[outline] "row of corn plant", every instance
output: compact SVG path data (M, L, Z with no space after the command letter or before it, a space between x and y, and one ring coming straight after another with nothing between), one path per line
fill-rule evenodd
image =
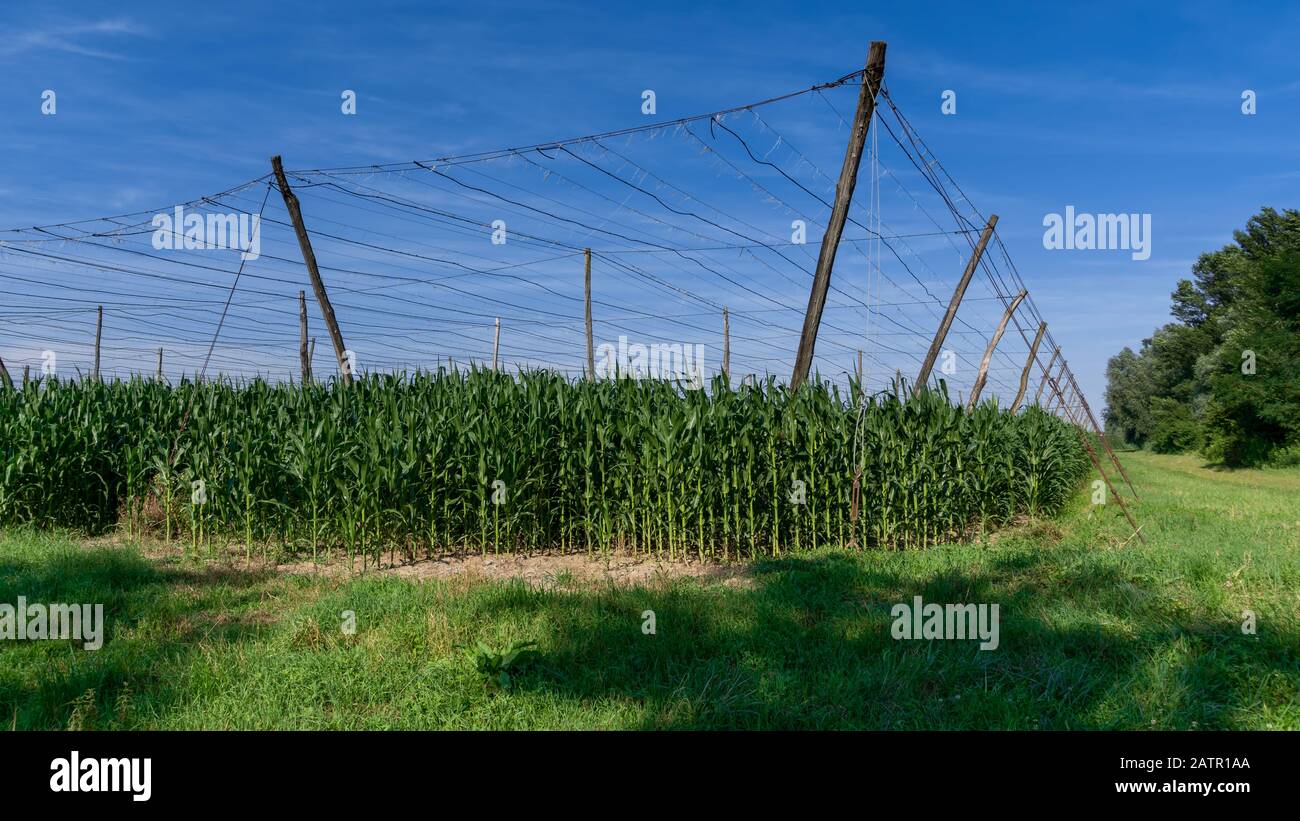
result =
M546 370L509 374L472 370L367 375L350 385L214 381L169 384L146 379L112 382L38 380L19 390L0 391L0 523L26 522L96 531L118 526L180 540L200 552L219 541L253 551L313 557L345 555L364 565L387 552L390 558L447 552L626 551L666 558L736 559L848 544L907 548L964 538L1024 514L1051 515L1076 491L1089 467L1075 430L1034 407L1013 415L988 402L968 412L936 389L911 398L899 389L856 401L857 392L814 382L793 393L773 379L734 386L721 376L694 392L668 382L627 378L573 382ZM849 512L857 473L862 510L855 521Z

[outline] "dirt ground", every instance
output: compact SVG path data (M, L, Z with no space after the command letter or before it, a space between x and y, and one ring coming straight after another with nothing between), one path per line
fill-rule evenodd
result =
M704 562L694 559L663 561L622 552L613 552L606 556L581 553L489 554L448 555L391 562L386 552L379 564L369 562L364 572L388 574L417 581L430 579L489 580L519 579L531 585L542 587L613 584L620 586L649 586L680 578L691 578L731 586L748 587L753 576L747 565ZM313 564L309 559L278 563L262 561L256 548L251 562L245 560L242 546L215 547L216 555L203 561L237 570L328 576L335 579L363 573L360 557L351 567L346 557L329 559ZM184 547L153 540L136 542L119 535L111 535L86 540L87 547L137 545L149 558L164 562L176 562L184 556Z

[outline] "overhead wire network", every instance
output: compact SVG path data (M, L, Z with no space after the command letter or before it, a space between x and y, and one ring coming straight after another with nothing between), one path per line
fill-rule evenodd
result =
M498 319L500 368L550 368L577 379L585 373L584 254L591 251L593 341L605 355L640 345L680 345L702 353L706 377L723 368L723 310L728 314L730 377L790 379L818 254L835 195L834 169L842 160L861 71L807 89L728 109L545 143L398 163L287 170L342 333L359 371L405 372L491 363ZM161 357L164 379L192 378L207 364L207 377L290 379L299 378L299 292L306 293L316 378L336 372L335 358L287 212L268 174L208 196L154 210L0 232L0 354L11 373L86 375L94 367L96 326L101 311L100 378L153 377ZM915 376L985 221L897 106L885 86L879 96L861 179L839 250L812 364L815 376L845 386L862 362L862 381L871 393ZM981 261L979 283L966 294L934 371L955 399L968 395L990 336L1023 280L999 237ZM1041 316L1030 295L993 355L984 396L1011 401ZM209 225L230 225L260 217L256 248L214 240ZM1048 332L1029 392L1032 400L1043 361L1056 345ZM198 222L196 239L187 243L187 218Z

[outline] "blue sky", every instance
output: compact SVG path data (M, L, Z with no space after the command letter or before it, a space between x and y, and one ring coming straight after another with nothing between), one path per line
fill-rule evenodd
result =
M439 4L372 1L364 5L319 3L8 3L0 14L0 227L11 228L166 208L262 176L275 152L294 170L427 159L530 144L728 108L833 79L860 68L870 39L889 41L886 81L893 98L979 210L1000 214L999 233L1094 407L1100 412L1106 359L1168 320L1168 295L1199 253L1219 247L1261 206L1296 207L1300 186L1300 8L1286 4L1100 4L762 3ZM353 260L329 280L344 290L340 320L375 366L420 363L424 356L484 356L493 314L549 316L568 312L581 292L573 258L514 245L509 256L372 208L362 211L309 186L299 191L308 219L337 221L341 237L411 251L422 241L459 255L535 272L532 283L494 281L481 286L509 306L479 305L469 294L415 281L378 295L346 277L401 272L417 279L439 273L426 258L318 247L323 261ZM151 329L184 362L211 337L206 325L150 314L143 297L185 299L175 282L0 254L8 297L0 299L0 354L10 363L39 365L41 349L63 345L69 362L83 361L88 315L71 311L106 299L100 289L141 294L134 314L105 309L122 372L144 368ZM711 370L720 356L717 336L634 317L631 310L683 318L712 310L674 295L671 285L733 308L733 356L786 377L780 351L799 319L772 308L806 303L802 280L742 254L723 263L764 298L684 267L640 266L668 287L634 277L600 282L601 314L627 320L600 331L705 343ZM745 182L699 160L690 134L626 144L637 166L602 156L614 172L651 168L670 184L670 202L704 202L770 237L786 232L799 191L766 202L747 181L773 179L768 168L747 165ZM845 138L836 114L852 112L853 89L759 110L764 120L731 120L747 139L813 185L816 168L837 172ZM1151 214L1151 259L1135 262L1126 251L1044 250L1042 219L1071 205L1082 212ZM646 227L653 202L624 213L520 163L502 163L491 183L605 217L613 224ZM240 287L228 342L263 346L257 370L296 369L296 321L259 337L255 330L275 324ZM901 188L938 202L880 135L880 158L900 185L881 184L879 217L900 234L926 227ZM817 352L823 373L851 367L853 349L893 338L853 333L871 320L848 306ZM912 240L920 279L945 302L961 267L955 246ZM431 205L464 194L389 175L364 182ZM598 249L605 234L574 235L506 209L502 218L528 232ZM263 259L263 302L296 294L294 265ZM508 360L544 364L555 344L513 336L504 321ZM434 304L462 318L465 333L449 338L420 325L421 305ZM869 295L867 269L842 249L844 297ZM986 293L962 316L986 332L1001 311ZM886 252L877 263L903 296L914 284ZM701 244L713 229L685 234L654 222L666 243ZM61 300L57 318L33 315L56 293L82 294L86 305ZM924 308L875 328L931 327ZM214 257L213 283L228 285L237 257ZM876 370L907 369L909 360L877 349ZM968 373L984 344L973 332L960 357ZM459 213L489 221L491 207L466 200ZM357 91L357 115L340 114L341 90ZM1242 90L1256 91L1258 114L1241 114ZM944 89L957 92L957 114L939 112ZM57 114L40 113L45 88L57 92ZM644 89L656 92L656 116L640 112ZM255 188L238 207L255 210L266 189ZM999 380L1015 377L1016 340ZM267 245L296 253L282 229ZM556 319L552 328L566 340L577 326ZM408 316L383 299L400 291ZM550 281L563 299L531 290ZM785 319L764 331L764 310ZM570 363L580 367L580 336Z

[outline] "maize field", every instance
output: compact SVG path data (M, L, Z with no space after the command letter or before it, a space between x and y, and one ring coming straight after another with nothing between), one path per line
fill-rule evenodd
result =
M153 534L201 552L222 544L271 556L375 558L456 552L625 551L665 558L744 559L839 544L906 549L962 539L1025 514L1053 515L1080 486L1090 466L1077 435L1066 423L1032 407L1013 415L988 402L967 413L938 389L910 398L898 389L855 402L852 391L813 381L794 393L772 380L734 386L719 376L704 390L686 390L670 382L626 378L575 382L545 370L508 374L479 369L361 376L353 384L208 381L34 381L19 390L0 391L0 523Z

